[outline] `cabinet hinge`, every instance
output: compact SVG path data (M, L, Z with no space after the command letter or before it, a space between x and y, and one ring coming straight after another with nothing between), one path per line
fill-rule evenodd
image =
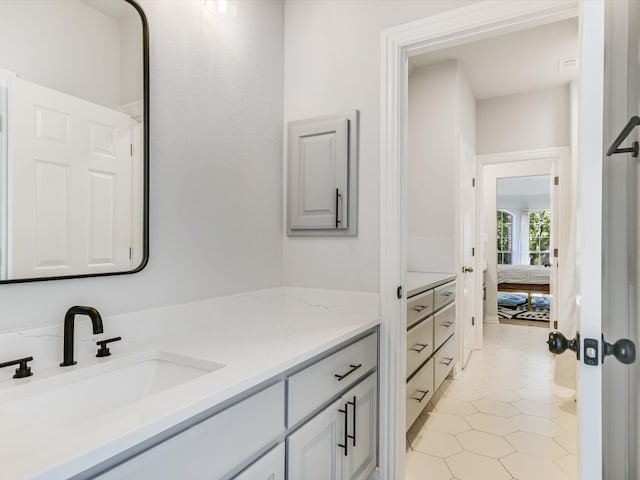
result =
M555 186L559 185L559 178L560 177L556 176L554 178L554 185L557 185Z
M554 320L553 324L553 328L556 329L558 329L558 321L556 320Z
M133 148L134 150L133 144L130 144L130 156L133 157Z
M472 247L471 252L472 256L475 256L475 249L476 248Z
M476 181L476 179L474 178L472 178L472 187L475 187Z
M397 297L398 299L402 299L403 295L403 291L402 286L398 286L397 289Z
M475 324L475 318L476 317L472 316L471 321L471 325L474 326Z
M129 247L129 258L131 261L132 257L132 247Z
M558 248L554 248L553 253L553 255L556 259L558 256Z

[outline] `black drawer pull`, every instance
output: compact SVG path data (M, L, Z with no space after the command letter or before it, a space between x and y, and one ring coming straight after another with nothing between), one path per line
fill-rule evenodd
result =
M427 305L418 305L416 306L411 308L410 310L414 311L419 313L420 312L428 307Z
M448 357L444 357L443 360L448 360L448 362L442 361L439 363L443 365L449 366L453 360L453 357L449 358Z
M357 400L355 394L353 397L353 401L347 401L347 406L346 404L345 409L347 409L348 405L352 405L353 409L352 426L352 430L353 434L351 435L347 435L347 438L351 438L353 443L352 444L353 447L357 446L356 445L356 406Z
M454 322L450 321L446 322L444 322L440 325L445 327L448 328L452 325L453 325Z
M416 343L417 344L413 347L409 349L412 351L416 351L414 352L421 353L427 346L428 348L428 344L424 344ZM421 348L416 348L416 347L420 347Z
M444 296L449 297L455 294L452 292L441 292L441 295Z
M361 363L357 365L350 365L351 369L345 373L341 375L337 374L333 375L339 380L337 381L341 381L348 376L361 367L363 367Z
M341 409L337 410L341 413L344 413L344 444L338 444L339 447L344 449L344 456L348 456L348 442L347 444L348 435L347 431L348 425L348 409L347 404L345 404L344 409L345 410Z
M412 397L413 400L417 400L419 404L420 403L423 401L428 394L429 392L429 390L417 390L417 392L422 394L422 396L420 398Z

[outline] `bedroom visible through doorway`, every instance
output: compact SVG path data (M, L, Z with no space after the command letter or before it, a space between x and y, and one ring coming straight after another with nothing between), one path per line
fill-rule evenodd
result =
M497 179L496 193L497 313L500 323L549 327L551 304L553 299L550 287L553 268L553 239L551 201L551 177L547 175L501 178Z

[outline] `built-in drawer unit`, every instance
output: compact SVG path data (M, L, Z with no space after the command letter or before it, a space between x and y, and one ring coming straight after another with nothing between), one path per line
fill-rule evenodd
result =
M98 476L99 480L136 479L173 480L179 478L187 478L191 480L222 478L248 458L258 453L262 448L282 435L285 431L284 416L284 381L280 381L274 385L253 395L147 450L135 457Z
M435 314L433 318L434 332L434 349L436 349L455 332L456 310L456 304L452 303Z
M456 282L452 282L436 288L434 291L434 309L436 310L449 303L455 301L456 295Z
M412 425L433 395L436 383L434 381L434 358L432 358L407 382L406 389L406 430Z
M288 379L288 411L287 426L292 427L316 409L377 366L377 334L372 334L292 375Z
M431 355L434 349L434 341L433 316L423 320L408 330L407 335L407 357L406 368L407 378L411 376Z
M452 369L456 361L457 355L457 346L456 337L454 334L434 355L434 379L435 385L439 386Z
M426 317L432 313L434 309L434 294L433 290L428 290L428 291L412 297L407 300L407 326L410 327L421 319Z

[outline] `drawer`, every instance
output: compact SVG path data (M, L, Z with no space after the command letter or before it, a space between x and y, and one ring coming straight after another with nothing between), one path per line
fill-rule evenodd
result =
M434 349L433 334L433 316L423 320L407 331L407 364L406 368L407 378L411 376L419 366L423 364L431 355Z
M457 356L457 336L454 335L444 344L440 350L438 350L434 356L434 374L435 388L438 388L442 382L447 376L456 362Z
M101 480L136 479L172 480L179 478L188 478L189 480L221 478L284 433L284 382L282 381L244 400L176 435L106 472L96 478Z
M434 391L434 359L432 358L407 382L406 389L406 431L410 428L433 395Z
M377 365L377 334L374 333L292 375L288 379L288 414L287 425L290 427L296 424L318 407L335 396L341 391L348 387Z
M435 305L434 308L436 310L449 303L455 301L456 295L456 282L451 282L439 287L434 290L434 301Z
M233 477L233 480L284 480L285 476L284 470L285 460L285 451L284 444L281 443L250 466L236 477Z
M428 291L412 297L407 300L407 327L411 326L421 319L424 318L432 313L434 309L434 290L428 290Z
M448 338L455 332L456 312L456 304L450 304L450 305L441 310L434 315L433 323L434 325L434 348L436 349Z

